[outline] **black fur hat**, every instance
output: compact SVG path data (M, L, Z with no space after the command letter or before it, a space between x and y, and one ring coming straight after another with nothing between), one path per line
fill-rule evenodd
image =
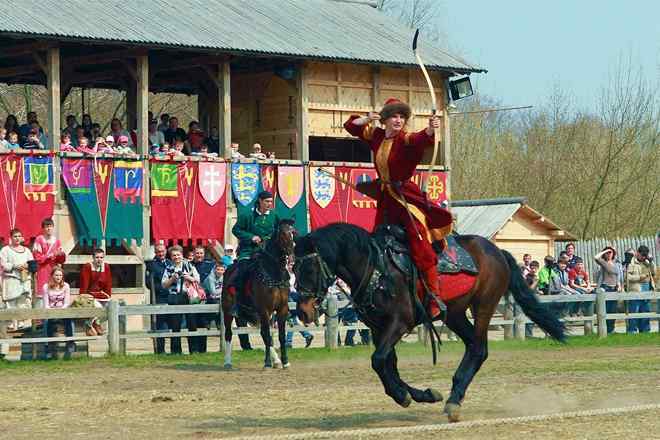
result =
M401 114L406 120L406 121L410 119L411 115L411 109L409 105L400 100L396 98L389 98L385 103L380 113L382 123L390 117L396 114Z

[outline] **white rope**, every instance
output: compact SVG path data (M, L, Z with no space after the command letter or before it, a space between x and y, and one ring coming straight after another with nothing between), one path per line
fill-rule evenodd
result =
M648 404L625 407L588 410L549 414L517 417L489 419L452 423L383 428L344 430L327 432L309 432L279 435L233 437L232 440L285 440L342 438L350 436L374 436L386 434L404 434L443 431L450 431L476 427L524 423L551 420L618 414L651 410L660 409L660 404Z

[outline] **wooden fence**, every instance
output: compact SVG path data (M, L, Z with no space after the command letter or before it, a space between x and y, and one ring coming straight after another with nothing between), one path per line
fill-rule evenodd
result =
M108 354L126 354L126 341L135 339L183 337L190 336L222 336L224 332L222 326L221 311L217 305L183 305L179 306L161 305L123 305L112 299L106 308L26 309L0 310L0 321L36 319L84 319L97 318L108 321L107 336L93 336L8 338L0 339L0 344L31 344L72 341L85 341L107 339ZM597 289L595 294L538 296L541 302L557 305L575 303L596 304L593 315L561 318L564 323L583 323L585 334L593 334L594 323L599 337L603 338L607 337L606 320L624 320L644 318L660 321L660 292L641 292L607 293L601 289ZM211 330L205 329L190 331L185 330L177 332L166 331L126 332L126 317L131 316L150 316L168 314L213 314L218 312L220 328ZM325 347L336 348L339 331L367 329L363 324L340 326L338 310L347 305L348 301L338 301L336 295L328 295L325 325L320 327L296 325L287 327L287 331L307 331L311 333L325 333ZM525 339L525 325L532 323L524 314L508 297L501 302L504 307L503 317L491 320L491 326L503 326L505 338ZM606 301L628 301L631 300L656 300L656 312L640 313L606 313ZM254 327L238 327L232 329L235 334L259 335L259 329ZM418 327L418 335L421 341L425 340L424 332ZM290 303L290 307L294 308L296 303ZM221 337L221 349L224 341Z

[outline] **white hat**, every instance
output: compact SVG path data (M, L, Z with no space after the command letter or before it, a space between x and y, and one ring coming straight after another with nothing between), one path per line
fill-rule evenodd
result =
M235 250L235 246L230 244L226 244L228 245L225 245L224 249L227 250L233 250L231 251Z

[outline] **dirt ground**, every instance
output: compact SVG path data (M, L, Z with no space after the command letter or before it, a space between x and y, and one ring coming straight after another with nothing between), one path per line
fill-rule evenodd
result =
M367 347L340 349L358 351L346 356L336 355L330 360L324 360L321 354L303 359L294 352L290 370L262 370L259 358L242 359L234 371L222 371L220 355L208 355L198 363L180 357L126 364L107 360L36 365L23 369L0 369L4 391L0 400L0 437L13 439L58 438L113 439L151 438L164 439L202 439L309 432L446 423L441 404L431 405L414 404L406 409L400 408L385 395L375 373L371 371ZM463 421L602 408L610 408L660 402L660 349L656 346L577 348L568 350L494 349L469 391L463 406ZM660 410L625 414L486 427L429 434L378 436L382 439L479 438L515 439L524 438L545 439L576 438L590 439L619 438L632 435L643 439L660 438ZM428 354L400 355L399 366L403 378L420 387L432 384L446 396L461 353L455 349L443 353L437 366L432 366Z

